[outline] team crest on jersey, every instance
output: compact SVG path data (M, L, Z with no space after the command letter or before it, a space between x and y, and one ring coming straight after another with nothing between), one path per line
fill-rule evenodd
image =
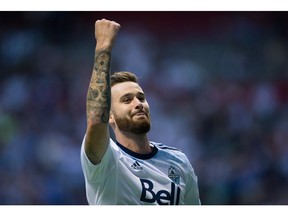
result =
M168 170L168 176L175 184L179 184L180 180L180 176L177 172L175 168L176 167L170 166L170 168Z
M143 170L143 168L137 160L131 165L131 168L137 171L142 170Z

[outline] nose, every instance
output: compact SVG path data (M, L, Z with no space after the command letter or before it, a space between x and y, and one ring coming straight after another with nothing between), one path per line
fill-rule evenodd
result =
M143 105L141 101L137 98L135 96L134 101L135 105L135 109L139 109L142 110L143 109Z

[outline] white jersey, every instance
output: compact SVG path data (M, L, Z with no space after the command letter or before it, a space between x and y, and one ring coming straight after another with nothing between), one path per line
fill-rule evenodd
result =
M84 138L81 149L81 163L85 179L87 200L89 204L102 205L177 205L200 204L197 179L193 169L187 157L180 151L174 148L152 142L153 150L150 154L138 154L126 148L117 142L116 144L111 138L107 149L100 163L96 165L92 164L85 153L84 148Z

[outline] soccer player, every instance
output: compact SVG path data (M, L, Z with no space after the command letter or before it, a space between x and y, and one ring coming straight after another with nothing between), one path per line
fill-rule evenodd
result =
M149 141L147 134L150 129L150 117L149 106L142 88L138 84L136 75L130 72L117 72L110 76L111 53L120 27L116 22L104 19L95 21L95 32L96 44L94 65L87 95L87 127L81 149L81 162L85 180L87 200L89 204L106 205L180 205L200 204L197 178L191 165L185 154L177 149ZM116 141L111 140L109 132L109 124L115 133Z

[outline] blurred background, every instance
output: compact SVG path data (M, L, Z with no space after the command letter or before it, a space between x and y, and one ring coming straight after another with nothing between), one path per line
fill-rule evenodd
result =
M112 71L128 70L137 74L151 108L152 126L149 138L154 141L180 148L187 155L193 166L198 177L201 202L205 205L244 205L288 204L288 27L288 12L207 12L197 11L159 12L155 11L71 12L16 12L2 11L0 17L0 204L45 204L75 204L86 205L85 187L80 162L80 148L86 127L85 99L93 65L95 44L94 33L94 23L96 19L105 18L117 21L122 27L112 57Z

